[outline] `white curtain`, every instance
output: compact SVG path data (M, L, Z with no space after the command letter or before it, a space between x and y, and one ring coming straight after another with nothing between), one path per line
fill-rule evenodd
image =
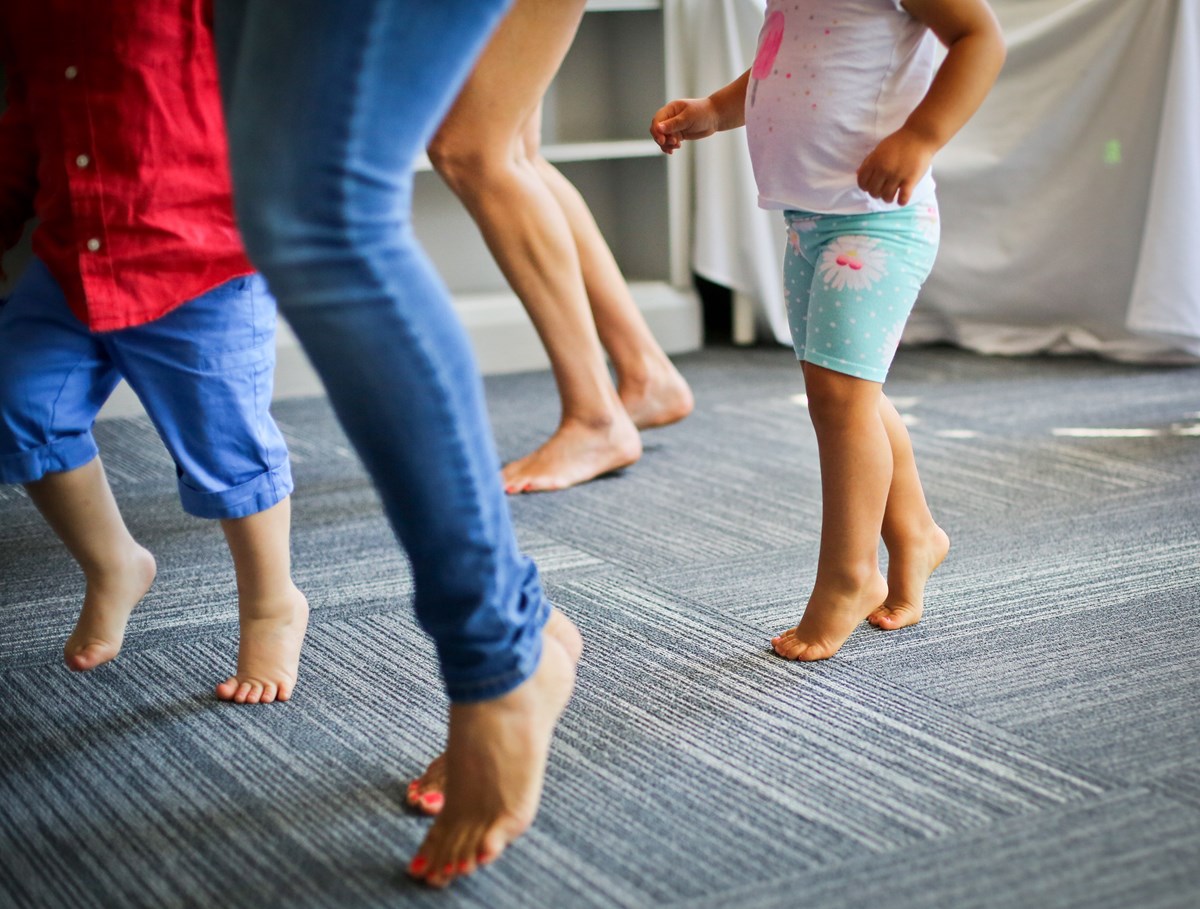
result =
M1120 359L1144 361L1200 358L1200 0L992 0L1010 49L1004 72L982 110L934 161L943 221L943 247L904 336L911 342L948 341L983 352L1003 354L1088 351ZM693 260L697 273L754 297L774 337L788 344L779 279L783 237L777 213L753 211L754 191L742 135L729 135L724 146L696 149L696 224ZM744 70L752 59L764 0L681 0L685 59L692 59L690 94L707 93Z

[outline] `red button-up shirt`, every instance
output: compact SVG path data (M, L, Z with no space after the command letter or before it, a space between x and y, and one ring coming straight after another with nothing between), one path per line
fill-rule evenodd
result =
M33 250L59 282L74 313L93 330L106 331L146 323L228 280L252 272L235 226L212 32L212 0L0 0L0 57L7 79L7 107L0 119L0 253L14 245L32 215L40 220L33 237Z

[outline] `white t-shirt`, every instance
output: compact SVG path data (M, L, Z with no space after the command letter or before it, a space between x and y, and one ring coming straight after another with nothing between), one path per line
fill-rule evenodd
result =
M826 213L857 213L893 210L900 206L870 197L857 186L856 172L861 163L882 139L899 128L926 94L936 67L939 43L931 31L902 8L899 0L769 0L746 98L746 126L761 208L794 209ZM935 189L931 171L918 184L909 205L929 198Z

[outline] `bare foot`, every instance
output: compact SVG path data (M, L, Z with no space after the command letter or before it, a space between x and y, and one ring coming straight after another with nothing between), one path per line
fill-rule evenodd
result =
M677 422L690 414L694 407L694 397L688 384L672 363L664 358L664 362L650 371L644 379L636 381L622 377L619 393L623 406L638 429L647 429L661 427Z
M309 611L306 597L293 586L280 600L269 603L250 604L240 601L240 634L237 672L215 688L219 699L240 703L263 704L289 700L297 679L300 653L307 626Z
M539 803L552 733L571 695L581 643L576 627L556 610L558 626L552 633L549 623L543 633L543 652L535 674L515 689L498 698L482 702L451 705L449 739L446 754L446 802L408 869L410 874L432 886L441 887L493 861L532 824Z
M501 478L507 493L515 493L560 490L582 483L636 462L643 451L636 426L624 411L618 410L612 421L602 427L573 420L564 420L552 437L534 452L504 466Z
M422 814L433 816L437 815L443 807L447 770L445 753L434 758L421 776L409 783L406 794L407 804Z
M150 588L156 575L156 561L148 550L134 543L125 566L103 577L89 577L82 608L77 623L64 648L64 659L68 668L75 671L86 671L111 660L118 654L130 614Z
M777 654L788 659L811 661L827 659L837 652L857 626L885 600L888 594L887 583L877 572L872 579L860 589L840 594L830 594L814 589L799 625L772 638L772 646Z
M443 806L447 772L446 757L444 753L433 759L422 775L409 783L406 794L406 804L423 814L433 816L439 814ZM578 662L582 649L582 641L576 628L559 609L554 608L543 630L544 634L557 640L564 648L573 661Z
M932 530L923 540L910 546L895 546L896 552L889 552L888 579L888 595L883 604L866 617L870 623L884 630L894 630L916 624L922 618L924 590L927 580L946 557L950 543L948 535L935 524Z

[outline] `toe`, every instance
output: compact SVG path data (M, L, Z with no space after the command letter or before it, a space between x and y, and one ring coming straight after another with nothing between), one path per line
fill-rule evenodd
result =
M439 792L431 792L421 793L417 798L415 805L421 813L431 816L435 816L440 813L444 805L444 795Z
M267 682L263 684L262 694L259 703L266 704L273 703L276 699L278 691L277 686L271 682Z

